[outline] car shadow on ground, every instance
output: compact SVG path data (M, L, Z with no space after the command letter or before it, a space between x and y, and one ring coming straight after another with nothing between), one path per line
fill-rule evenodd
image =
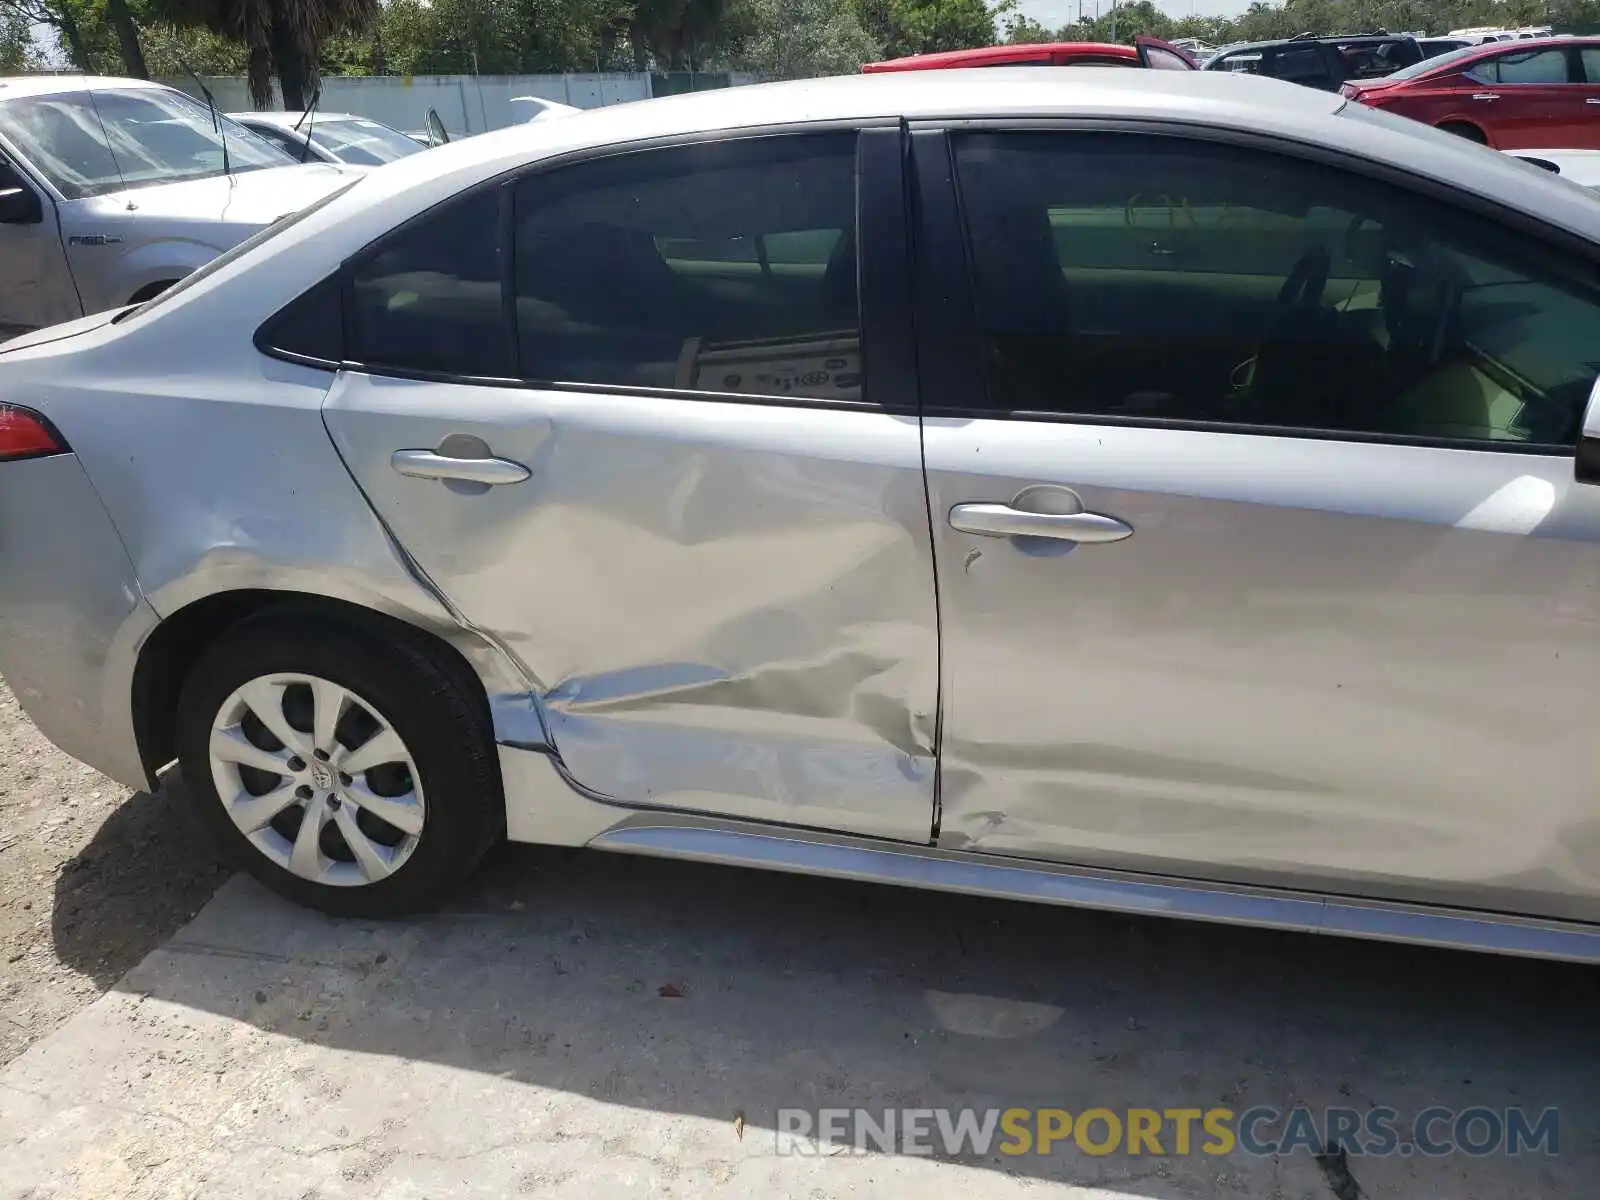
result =
M1424 1107L1561 1110L1558 1156L1375 1160L1323 1163L1315 1191L1280 1190L1275 1159L1204 1163L1216 1188L1196 1193L1197 1171L1147 1156L962 1157L969 1165L1159 1198L1238 1191L1260 1196L1573 1195L1596 1192L1600 974L1582 967L1027 905L812 878L546 848L508 847L494 853L465 898L439 914L399 922L329 921L239 882L128 981L128 989L316 1045L446 1065L628 1106L744 1123L770 1139L781 1107L1111 1108L1395 1107L1403 1123ZM125 930L125 949L90 971L117 972L160 937L173 905L151 915L146 893L175 884L183 897L202 897L220 870L197 830L172 800L138 796L109 822L58 887L57 943L64 957L105 943L85 928Z
M54 947L59 960L108 989L147 954L189 921L231 873L197 821L191 818L176 774L167 776L157 793L137 792L114 810L87 847L64 864L56 877L52 925Z

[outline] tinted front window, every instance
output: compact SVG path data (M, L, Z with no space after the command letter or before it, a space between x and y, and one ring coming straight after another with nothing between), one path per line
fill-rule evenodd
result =
M1225 423L1444 440L1573 445L1585 399L1600 369L1600 300L1567 281L1561 265L1491 223L1369 180L1294 160L1143 135L970 135L957 142L959 177L974 262L992 403L1003 410Z
M501 239L500 189L488 188L442 206L401 229L352 270L354 329L347 330L349 357L376 369L497 378L510 376L511 366L502 288L504 261Z
M0 103L0 132L70 200L119 190L223 175L223 137L213 126L210 111L179 92L153 89L103 90L21 98ZM225 134L230 169L234 172L284 165L291 161L281 150L220 114L218 120Z
M849 400L862 396L856 288L854 134L765 139L624 155L528 178L518 185L516 200L516 280L521 374L529 379Z

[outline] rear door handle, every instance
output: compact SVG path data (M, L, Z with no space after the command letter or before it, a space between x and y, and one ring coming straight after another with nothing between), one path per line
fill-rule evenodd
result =
M404 449L393 452L391 466L401 474L415 478L456 481L493 485L520 483L530 477L530 470L521 464L502 458L471 458L451 456L424 449Z
M1591 105L1600 105L1600 98L1590 97L1592 98L1586 98L1585 103Z
M988 503L968 503L955 505L949 513L949 524L957 530L982 536L1003 537L1040 537L1086 544L1115 542L1129 537L1134 531L1130 525L1114 517L1090 512L1055 514L1024 511L1006 504Z
M1471 98L1475 101L1495 101L1500 98L1498 94L1487 92L1473 93Z

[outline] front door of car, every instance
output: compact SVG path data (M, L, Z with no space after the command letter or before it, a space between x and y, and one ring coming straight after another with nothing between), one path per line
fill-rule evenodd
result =
M1586 46L1576 50L1578 77L1583 81L1572 89L1578 93L1572 106L1570 141L1568 145L1575 148L1600 149L1600 47Z
M1464 81L1472 86L1466 105L1482 127L1489 130L1492 144L1499 149L1572 147L1575 125L1583 119L1585 87L1575 82L1577 66L1565 47L1515 47L1514 43L1505 52L1480 61L1464 73Z
M360 485L400 543L460 613L522 664L556 750L577 785L617 801L925 841L932 830L937 666L935 597L915 393L898 128L892 126L634 151L532 173L515 183L481 189L406 226L349 269L347 355L364 368L344 370L327 400L326 423Z
M1592 798L1592 731L1600 725L1600 490L1574 482L1573 449L1600 342L1593 267L1443 204L1361 176L1272 152L1144 133L923 130L914 133L922 244L943 248L917 262L927 471L942 610L941 846L1172 875L1600 919L1600 820ZM1144 196L1165 195L1179 239L1122 236Z
M0 340L82 315L62 243L55 204L33 180L0 157Z

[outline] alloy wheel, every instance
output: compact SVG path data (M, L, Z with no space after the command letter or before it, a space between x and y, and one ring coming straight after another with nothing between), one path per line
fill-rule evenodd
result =
M409 749L384 715L346 687L309 673L276 673L255 678L232 692L217 711L209 739L209 764L217 792L231 821L264 856L298 877L325 885L359 887L389 878L414 853L424 830L426 812L422 787Z

